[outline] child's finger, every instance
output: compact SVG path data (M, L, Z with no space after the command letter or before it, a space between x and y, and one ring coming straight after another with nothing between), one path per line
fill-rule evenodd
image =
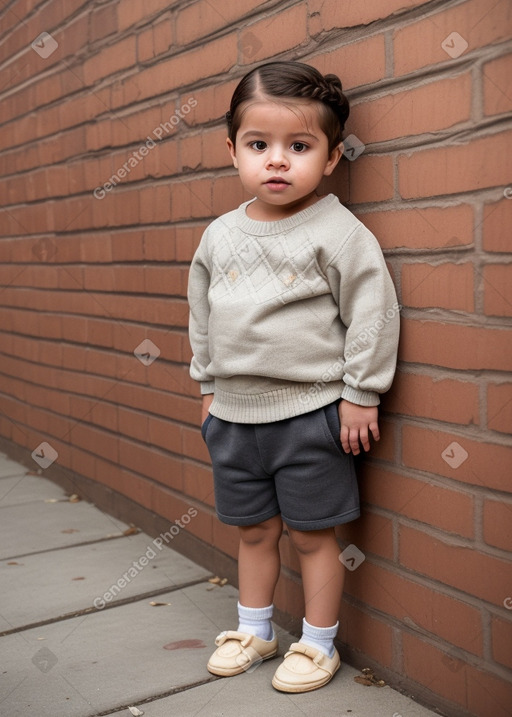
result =
M343 449L346 453L350 453L349 434L349 430L347 426L342 424L341 429L340 438L342 445Z
M350 430L349 437L349 442L353 455L357 455L360 453L359 438L359 430L356 428Z
M369 424L369 428L375 441L381 440L380 439L380 433L379 429L378 424L377 422Z
M360 429L359 439L366 453L370 450L370 444L368 432L368 428L365 426Z

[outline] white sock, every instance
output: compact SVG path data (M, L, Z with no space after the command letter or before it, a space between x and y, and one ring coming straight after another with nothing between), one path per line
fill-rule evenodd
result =
M334 641L338 631L339 623L338 621L333 627L316 627L309 624L304 617L303 622L303 633L299 642L320 650L330 658L332 658L335 652Z
M238 601L238 612L239 620L238 631L250 634L260 638L264 640L269 641L273 639L274 633L271 621L273 613L273 605L261 608L252 608L243 606Z

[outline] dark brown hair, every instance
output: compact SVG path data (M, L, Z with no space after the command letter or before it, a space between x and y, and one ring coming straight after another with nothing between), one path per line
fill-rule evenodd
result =
M261 96L270 98L291 99L305 99L317 102L320 108L319 117L320 126L328 138L329 154L340 144L345 123L349 115L349 103L342 90L340 78L333 74L323 75L313 67L299 62L289 61L277 61L264 64L254 69L244 76L234 91L229 110L226 114L228 129L228 135L235 146L236 135L241 123L245 103Z

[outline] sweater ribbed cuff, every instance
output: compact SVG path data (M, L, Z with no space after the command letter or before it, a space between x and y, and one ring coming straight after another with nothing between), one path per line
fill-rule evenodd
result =
M362 391L347 385L346 384L342 392L342 399L361 406L368 407L376 406L380 404L380 398L378 393L369 391Z

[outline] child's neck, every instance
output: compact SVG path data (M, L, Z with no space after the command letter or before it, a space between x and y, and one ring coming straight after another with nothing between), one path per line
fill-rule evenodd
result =
M246 213L249 218L257 221L268 222L278 221L294 215L319 201L323 197L313 193L290 205L282 206L274 206L263 202L257 198L247 206Z

